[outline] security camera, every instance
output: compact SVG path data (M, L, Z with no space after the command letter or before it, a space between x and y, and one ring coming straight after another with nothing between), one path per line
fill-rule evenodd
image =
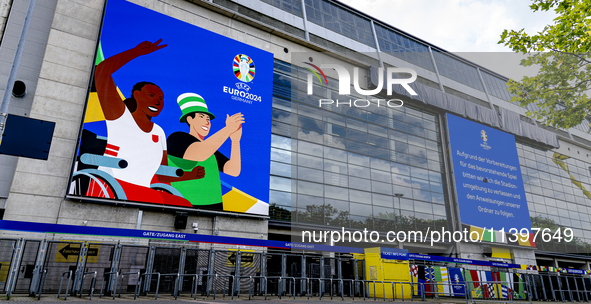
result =
M198 232L198 223L194 222L193 224L192 222L192 226L195 234L196 233Z

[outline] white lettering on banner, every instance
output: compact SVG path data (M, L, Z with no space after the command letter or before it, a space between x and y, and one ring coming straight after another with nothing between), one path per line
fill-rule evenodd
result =
M141 234L145 237L163 238L176 239L185 239L186 237L187 236L181 233L174 233L158 232L146 231Z
M406 257L407 254L406 253L398 252L382 252L382 255L387 256L404 257Z
M223 86L223 92L232 95L232 99L242 101L247 103L251 103L254 101L262 102L261 96L260 96L243 91L238 89L230 88L226 86Z

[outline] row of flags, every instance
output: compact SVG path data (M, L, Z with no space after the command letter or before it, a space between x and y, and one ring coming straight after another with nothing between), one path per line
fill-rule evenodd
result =
M568 273L567 268L563 268L548 266L529 265L525 268L528 270L541 271L545 272L564 273ZM583 270L585 275L591 275L591 271L587 270Z
M526 299L525 286L522 274L515 273L497 272L473 270L464 270L460 268L452 267L417 265L410 265L411 272L413 283L423 283L425 287L424 290L426 296L432 296L436 295L445 296L453 296L464 297L467 291L471 293L472 298L503 298ZM423 291L416 287L415 295L421 295Z

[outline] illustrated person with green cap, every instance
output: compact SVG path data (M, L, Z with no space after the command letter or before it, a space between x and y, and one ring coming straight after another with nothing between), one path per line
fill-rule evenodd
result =
M189 133L181 132L176 132L170 135L167 140L169 165L178 167L187 172L198 166L204 167L205 174L204 178L177 182L172 182L171 186L179 190L185 199L189 200L195 208L200 208L218 210L223 210L220 172L233 176L239 176L241 169L240 140L242 135L242 125L244 121L243 115L239 113L226 117L226 126L206 139L211 127L211 121L216 117L208 109L206 102L200 95L193 93L184 93L177 98L177 102L182 112L179 122L186 123L189 127ZM231 154L229 159L218 150L229 137L232 142Z

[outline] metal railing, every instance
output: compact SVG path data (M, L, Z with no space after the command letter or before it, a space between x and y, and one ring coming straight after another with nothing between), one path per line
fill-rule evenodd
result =
M157 297L159 287L160 285L160 279L163 277L171 276L173 277L177 277L174 279L173 290L173 296L175 297L175 301L176 300L178 296L177 289L177 285L179 280L180 274L178 273L170 273L166 274L160 274L158 277L158 281L156 291L156 295Z
M424 302L424 296L427 296L426 287L430 286L430 292L434 297L439 298L439 296L452 297L458 297L463 296L467 304L469 303L470 298L468 294L468 286L467 288L468 283L464 282L463 283L441 282L426 282L421 284L422 286L422 292L423 300ZM454 292L454 286L463 288L463 292ZM445 292L447 288L448 292ZM438 287L442 287L441 289Z
M111 282L111 286L113 290L112 294L113 296L113 300L115 299L116 293L117 282L119 273L118 271L113 271L115 272L108 272L103 274L101 281L101 287L99 295L99 298L102 298L103 291L105 279L106 276L109 276L109 281ZM115 276L114 283L113 285L113 280L111 276L114 274Z
M262 281L266 281L265 282L264 288L261 284L260 286L264 293L265 301L267 298L267 277L265 276L240 276L239 279L243 278L247 278L249 281L249 298L247 299L251 300L251 295L254 296L255 292L254 293L253 287L255 280L258 279ZM295 290L295 282L294 284L294 292ZM294 294L294 300L295 298L295 292Z
M530 286L527 282L493 281L465 281L466 291L471 302L482 300L489 301L494 300L506 302L508 300L512 303L514 299L519 293L509 286L513 287L516 285L523 285L522 289L525 296L530 303L532 302ZM473 295L473 291L477 296L476 299ZM480 287L480 293L476 294L476 293ZM505 293L503 293L503 288L505 288ZM483 288L487 288L487 290L483 290Z
M206 286L204 291L207 298L213 294L213 299L219 296L220 290L223 298L228 294L233 300L235 295L240 297L239 285L236 280L246 279L248 283L248 299L250 300L258 294L268 299L270 282L276 281L277 287L277 295L280 299L284 296L296 298L296 294L309 298L317 293L319 301L329 294L331 301L336 296L344 300L347 294L353 300L357 297L365 299L414 301L414 296L420 296L424 302L428 296L437 299L441 297L463 298L467 304L479 301L487 301L512 302L517 299L532 301L532 287L529 279L522 281L500 281L428 282L422 283L379 280L368 280L270 276L242 276L211 274L184 274L174 273L162 274L158 272L145 273L135 272L121 273L115 271L102 274L99 298L105 293L105 285L109 290L113 290L113 299L115 299L119 282L119 298L121 294L124 276L133 274L138 276L135 286L134 299L141 295L148 295L150 290L147 280L152 280L153 276L157 275L154 299L158 299L162 278L168 276L174 277L172 296L177 299L182 291L183 277L192 277L190 295L193 299L197 298L199 282ZM586 287L587 281L580 280L571 282L570 286L563 283L557 286L566 286L567 289L550 288L547 292L560 293L559 297L564 301L589 301L589 292ZM58 299L61 295L64 281L67 278L64 300L68 299L73 279L73 270L62 273L61 279L58 291ZM82 273L81 281L77 291L82 296L86 275L93 275L89 293L92 300L96 281L96 271ZM47 270L42 270L34 296L40 299L47 272Z
M80 286L78 292L81 299L83 290L85 277L90 274L94 275L93 276L91 283L89 294L90 296L90 300L92 300L93 295L95 287L97 271L94 271L90 272L86 272L82 273L82 277Z
M119 294L118 297L121 298L121 293L123 284L124 276L127 275L136 274L138 277L139 278L141 273L139 271L137 272L127 272L121 273L120 280ZM136 282L134 294L134 301L137 297L139 286L139 280L136 280ZM115 283L115 287L116 289L116 285Z
M180 292L181 292L181 288L183 283L183 278L187 276L189 277L193 277L193 279L191 287L191 292L190 297L191 297L195 300L196 300L197 294L197 288L198 284L199 274L178 274L178 280L175 285L175 295L176 293L175 299L177 299Z
M34 294L35 297L38 297L38 300L40 300L42 292L42 289L44 285L45 279L47 272L47 270L44 270L40 271L41 275L41 279L40 279Z
M295 277L291 277L285 276L286 277L278 276L264 276L266 277L265 282L265 291L267 291L268 280L277 280L278 284L277 285L277 294L279 298L280 299L281 299L283 294L285 291L283 287L283 282L287 282L288 280L293 283L293 296L295 300L295 282L296 278ZM290 292L291 290L291 285L290 287ZM291 295L291 291L289 294Z
M65 275L68 274L68 278L65 295L64 300L67 300L68 292L69 292L69 288L72 276L72 270L62 273L62 275L58 292L57 298L59 298L61 294L61 291L64 278Z
M437 299L445 297L453 297L466 303L480 301L512 302L518 300L532 301L532 300L577 301L590 301L591 295L589 288L591 280L588 276L557 275L520 273L516 275L510 271L506 281L472 281L458 282L454 281L434 282L399 282L384 280L372 280L333 278L318 278L287 276L268 276L264 275L250 276L226 275L233 269L225 269L219 274L188 274L173 273L163 274L150 270L149 274L139 271L122 273L113 271L102 274L99 297L109 295L116 299L117 287L120 299L125 276L129 275L127 286L131 295L131 287L135 284L134 299L152 293L155 287L150 283L156 283L154 298L156 301L162 290L168 291L170 284L174 285L172 295L177 300L183 291L183 285L187 286L185 291L189 294L189 283L185 277L191 277L190 296L196 300L198 291L209 297L213 294L214 299L220 295L233 297L248 293L248 299L259 296L266 298L276 293L279 299L286 297L295 299L299 296L308 298L316 296L321 300L329 295L331 299L340 297L343 301L345 297L381 300L400 300L404 301L418 299L425 301L427 296ZM57 296L61 299L63 284L66 280L64 301L70 296L82 295L88 275L93 275L88 296L93 299L98 271L84 272L80 266L76 270L66 271L62 273ZM40 299L48 273L53 282L52 270L45 270L43 263L36 263L33 282L29 289L30 295ZM10 281L15 285L19 274L10 268ZM211 254L216 251L211 251L207 271L217 269L211 263ZM15 264L21 259L15 256L11 264ZM167 276L173 276L172 281L162 278ZM282 261L283 273L285 273L285 262ZM355 268L356 277L360 276L359 271ZM12 289L6 287L7 294ZM202 266L199 270L206 271ZM510 280L515 276L515 281Z
M223 297L225 297L226 289L226 284L224 283L229 282L230 277L232 279L231 290L231 297L232 301L234 299L235 289L235 276L233 275L228 275L208 274L203 274L205 275L200 275L198 276L205 277L209 277L213 278L212 284L207 283L206 294L208 298L211 290L209 289L213 289L213 297L214 301L216 299L217 287L217 282L218 278L220 278L224 279L223 290L222 298Z
M139 276L138 275L138 280L137 285L142 286L144 276L145 277L150 276L150 280L151 279L153 275L157 275L157 284L155 292L155 298L153 299L157 300L159 287L160 279L161 274L158 272L152 272L150 273L144 273ZM146 297L148 295L149 291L147 288L142 288L145 290L140 290L141 293L145 293ZM139 293L138 292L137 297L139 297ZM134 296L134 299L136 299L136 296Z

